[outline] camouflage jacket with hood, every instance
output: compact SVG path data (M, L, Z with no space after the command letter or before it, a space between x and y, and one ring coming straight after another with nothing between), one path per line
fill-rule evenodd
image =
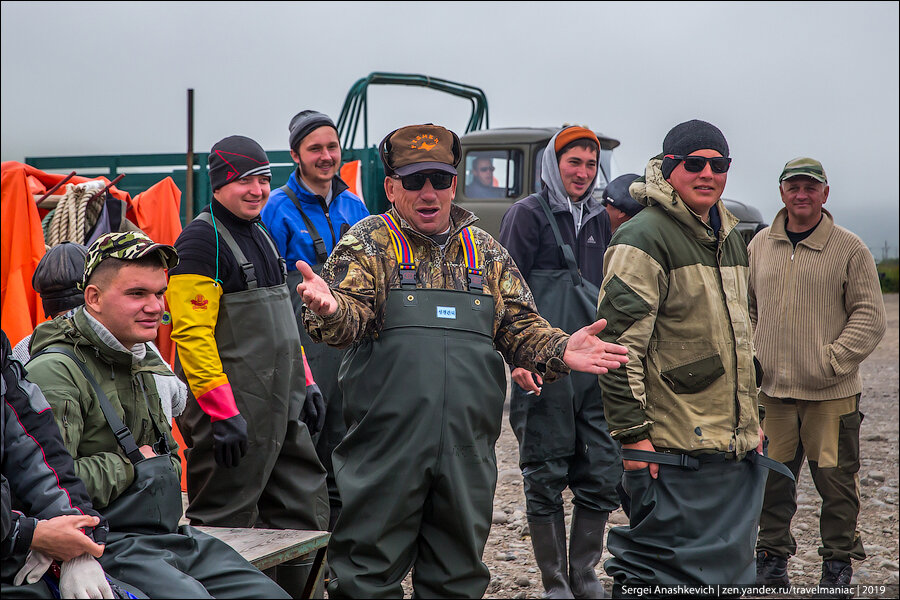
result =
M745 243L735 227L738 221L719 200L716 205L722 223L718 234L685 204L661 173L661 156L650 160L644 176L630 185L631 196L648 207L618 229L604 258L605 272L597 313L609 321L600 338L628 347L628 364L599 378L611 435L624 444L649 439L657 449L688 453L733 452L740 457L758 445L759 422L751 330L748 305L748 261Z
M176 471L180 475L180 461L170 425L164 415L153 374L167 374L168 368L156 353L140 344L128 351L104 328L101 335L96 329L99 324L80 306L71 317L62 316L39 325L35 330L31 344L32 359L27 366L29 380L38 385L49 402L67 450L75 458L75 473L84 483L95 507L102 510L130 486L134 477L134 468L118 444L115 436L104 416L95 392L77 365L68 357L55 353L33 357L45 348L58 347L71 351L87 366L115 411L132 433L138 447L156 443L160 433L166 437Z
M379 216L371 216L355 224L342 238L325 264L321 276L329 285L338 303L337 312L323 318L304 308L304 325L314 341L321 341L342 349L369 336L376 338L383 324L385 303L389 289L400 289L397 262L387 226ZM484 270L485 293L491 293L495 303L493 338L495 347L509 364L538 372L548 383L570 372L562 359L569 337L564 331L550 326L537 312L531 292L506 250L487 233L472 226L472 237ZM443 248L427 237L417 232L392 209L391 214L409 241L417 268L416 280L419 287L465 291L467 287L466 263L458 234L463 228L472 225L477 219L473 214L452 204L450 238Z

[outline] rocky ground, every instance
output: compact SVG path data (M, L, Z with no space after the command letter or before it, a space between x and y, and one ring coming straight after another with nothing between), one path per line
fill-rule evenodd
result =
M877 349L862 365L864 388L860 406L865 416L861 428L861 469L860 474L862 505L859 527L869 559L855 565L854 581L863 584L898 584L898 544L898 391L898 294L884 296L889 319L887 333ZM525 502L521 477L517 464L517 443L506 420L497 448L499 476L494 506L494 524L483 557L493 575L485 597L493 598L540 598L543 590L534 559L524 514ZM798 510L791 527L798 543L798 553L788 562L792 585L813 586L819 582L821 562L816 550L819 546L818 519L821 501L805 466L800 477L798 496ZM612 524L626 524L627 520L620 509L611 515ZM609 590L612 583L601 567L596 571ZM568 494L566 512L567 524L572 513Z

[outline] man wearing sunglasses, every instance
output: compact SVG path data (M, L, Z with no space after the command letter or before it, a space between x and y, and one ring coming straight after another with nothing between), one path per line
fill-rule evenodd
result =
M528 287L506 250L484 231L475 227L476 216L453 204L461 153L458 136L445 128L429 124L403 127L385 137L379 148L386 174L384 186L392 210L356 223L339 242L318 278L306 263L297 263L305 281L296 288L306 304L303 321L313 340L350 348L340 369L348 434L334 452L335 472L344 508L329 544L329 558L334 576L329 586L329 597L402 597L401 581L413 569L414 597L483 597L490 576L481 558L490 528L497 472L494 445L500 432L506 384L504 362L538 373L549 383L576 369L599 374L619 366L626 348L601 342L595 335L606 324L601 320L570 335L549 325L537 312Z
M805 455L822 502L820 525L822 545L818 550L823 559L821 585L834 586L832 597L846 597L852 574L851 559L861 560L867 557L856 525L859 512L859 432L862 414L859 410L861 383L858 365L874 350L884 334L886 317L877 271L871 252L855 234L835 224L831 213L823 208L830 190L822 163L809 157L788 161L779 178L779 189L784 205L770 227L760 232L750 244L750 312L754 325L754 342L764 371L759 398L765 409L764 426L770 438L770 456L785 463L797 477ZM758 584L789 586L787 560L798 548L790 530L790 522L796 510L796 485L788 478L774 475L767 479L757 547Z
M623 474L618 446L609 436L597 376L579 373L545 385L540 376L522 368L513 368L511 374L514 383L509 418L519 443L519 463L523 475L527 515L534 553L547 597L597 598L606 595L594 570L602 555L605 526L609 513L620 506L615 487ZM516 202L502 218L499 239L526 279L540 311L551 324L572 332L595 321L597 299L603 274L603 257L611 236L609 214L593 196L598 170L599 140L592 130L573 125L553 135L543 154L541 171L542 191ZM567 565L567 541L562 492L568 486L574 495Z
M605 273L597 311L610 321L600 338L627 346L630 352L627 367L600 379L607 421L613 438L622 443L624 472L622 485L630 501L630 526L611 528L607 545L613 556L604 566L614 581L614 596L627 593L630 585L677 585L752 584L754 580L754 545L766 474L755 453L763 451L763 436L760 428L748 302L748 263L745 243L736 227L738 220L726 210L721 200L731 160L727 141L718 127L695 119L674 127L665 137L662 154L650 159L643 177L631 183L630 192L645 208L615 233L605 257Z
M482 155L476 157L472 163L472 178L466 185L465 191L467 196L473 198L501 198L504 194L504 190L494 186L494 173L495 169L490 156Z

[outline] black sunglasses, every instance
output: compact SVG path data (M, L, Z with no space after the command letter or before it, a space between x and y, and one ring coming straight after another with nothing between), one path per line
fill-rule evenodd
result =
M729 170L732 159L729 157L706 157L690 155L686 156L682 155L666 155L665 158L683 161L685 170L692 173L698 173L704 170L707 163L709 162L712 172L719 174L725 173Z
M410 191L416 191L420 190L424 187L426 180L429 180L435 190L442 190L447 189L451 186L454 175L444 172L433 172L431 173L416 173L404 176L394 175L392 177L400 180L404 189Z

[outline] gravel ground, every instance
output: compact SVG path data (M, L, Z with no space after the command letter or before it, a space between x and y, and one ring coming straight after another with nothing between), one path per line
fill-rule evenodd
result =
M858 525L869 559L855 564L854 582L862 584L898 584L898 566L898 528L898 294L885 295L889 329L878 348L862 365L864 387L861 404L865 417L861 427L861 481L862 510ZM517 443L506 420L497 447L499 477L494 505L494 522L484 555L485 562L491 570L492 578L485 597L493 598L540 598L543 590L534 559L524 513L525 503L521 477L517 464ZM801 471L798 493L798 510L791 526L798 543L798 553L788 562L792 585L812 586L818 583L821 571L821 560L817 553L819 543L818 524L821 502L806 466ZM626 524L627 520L620 509L611 515L611 524ZM602 561L597 573L609 591L613 581L603 572ZM571 514L571 494L567 494L566 519L568 524Z

